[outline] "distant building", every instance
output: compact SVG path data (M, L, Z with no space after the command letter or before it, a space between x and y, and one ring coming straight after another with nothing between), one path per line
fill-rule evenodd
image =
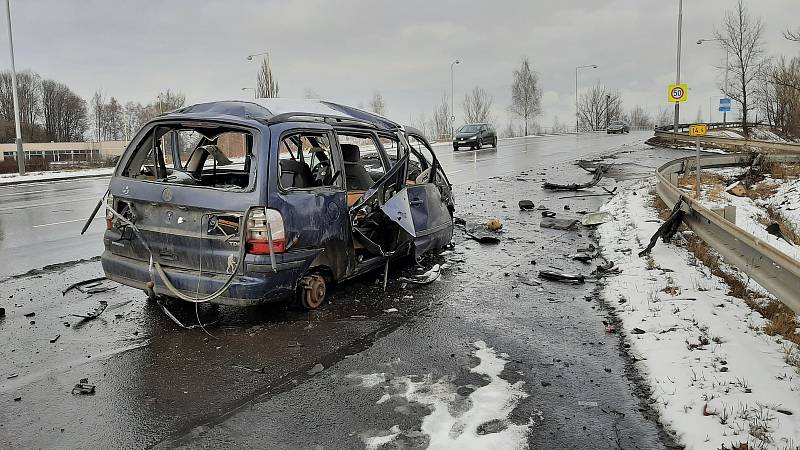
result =
M38 143L23 143L23 148L27 159L38 157L44 158L51 162L88 161L113 157L121 155L127 145L128 141L103 141L99 142L60 142ZM7 158L16 159L16 145L12 143L8 144L0 144L0 151L5 159Z

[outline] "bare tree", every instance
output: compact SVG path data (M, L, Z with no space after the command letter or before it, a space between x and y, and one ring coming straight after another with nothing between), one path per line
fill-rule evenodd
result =
M421 112L418 117L411 117L411 125L416 128L420 130L426 136L430 136L431 126L431 122L427 118L425 112Z
M488 123L492 122L491 111L493 100L485 90L477 86L476 85L471 92L466 94L463 103L463 107L466 118L466 122L471 123Z
M104 118L104 109L106 104L105 95L100 89L93 94L90 104L92 115L93 135L95 140L98 141L102 140L104 135L104 127L105 123Z
M640 105L637 105L629 111L628 115L628 119L631 127L643 129L648 129L653 127L653 120L648 113L646 109Z
M25 70L17 73L17 89L21 132L24 141L34 141L41 138L41 129L38 125L38 120L40 113L40 88L41 80L38 74L29 70ZM5 120L13 123L14 117L11 73L3 70L0 74L0 116Z
M446 92L442 96L440 103L434 108L432 123L433 133L436 138L441 138L445 136L449 136L451 131L450 124L450 120L451 114L449 98Z
M764 27L760 18L751 16L742 0L739 0L737 6L733 10L726 12L721 29L715 30L715 37L720 40L723 47L731 56L729 69L733 74L734 82L723 88L726 95L735 100L740 106L740 112L745 136L749 135L748 112L756 108L748 98L765 61L763 45L763 37Z
M277 98L279 94L279 86L273 75L270 62L267 58L263 58L257 78L256 83L256 98Z
M800 29L796 30L798 31L794 31L788 30L784 32L784 37L789 40L797 42L800 42Z
M522 60L520 68L513 71L512 94L512 103L508 110L523 120L524 124L525 135L528 135L528 127L531 119L541 113L541 99L542 93L538 81L538 76L531 68L527 57Z
M759 110L770 126L777 129L784 134L796 137L800 136L800 58L795 57L790 60L782 58L774 64L767 65L762 76L759 76L755 89L756 102Z
M386 108L384 100L380 92L379 91L375 91L372 98L369 103L370 111L378 115L384 115Z
M559 118L556 114L553 119L552 132L555 133L564 133L568 130L567 129L566 125L562 122L561 122Z
M121 140L124 136L124 120L123 109L117 99L112 96L104 108L104 119L105 123L104 127L105 133L104 140Z
M581 129L595 131L605 129L608 122L618 119L622 114L622 105L620 95L617 91L611 91L604 86L599 84L594 86L579 96L577 113L578 112L579 125Z
M76 94L70 90L66 84L51 80L42 80L40 87L40 99L42 123L46 140L62 142L67 141L77 141L82 139L87 127L87 115L86 102Z
M661 126L668 125L672 124L673 117L670 109L662 106L659 110L655 117L654 122L654 126Z

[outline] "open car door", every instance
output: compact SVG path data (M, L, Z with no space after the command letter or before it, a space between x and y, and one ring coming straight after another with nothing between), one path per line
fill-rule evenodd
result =
M350 210L351 220L355 237L373 254L388 255L413 240L415 253L419 255L431 249L441 247L450 242L453 230L449 185L444 177L439 175L440 170L435 160L432 162L423 157L421 161L428 164L429 170L414 180L408 180L409 150L408 142L403 138L404 154L381 179L376 182ZM437 182L445 181L446 186L438 186ZM447 188L447 195L443 197L443 187ZM386 226L387 218L393 226Z

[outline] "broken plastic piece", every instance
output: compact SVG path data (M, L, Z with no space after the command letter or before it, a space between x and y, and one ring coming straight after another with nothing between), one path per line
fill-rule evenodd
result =
M91 320L96 318L105 311L108 305L108 301L101 300L98 305L94 310L90 311L83 315L79 314L72 314L72 316L81 318L87 320Z
M534 209L534 203L530 200L520 200L518 203L520 210L529 210Z
M542 217L547 218L552 218L556 216L556 213L552 211L542 211Z
M606 222L610 221L614 218L610 213L606 212L592 212L588 213L581 218L581 225L588 226L599 225Z
M578 225L578 221L574 219L561 219L548 217L544 218L540 221L540 227L544 228L548 228L560 230L568 230L573 229Z
M95 385L88 384L88 379L85 378L80 380L80 382L75 385L72 391L73 395L95 395Z
M406 282L420 285L424 284L428 284L434 281L439 278L441 268L439 264L435 264L432 268L421 275L414 278L407 278L403 277L399 280Z
M641 257L649 253L655 245L659 236L660 236L665 243L674 235L681 223L685 213L681 208L683 201L683 197L681 196L674 206L670 216L658 229L651 238L646 248L637 254Z
M575 273L568 273L560 272L549 270L543 270L539 272L539 277L550 280L571 283L575 284L579 284L584 283L585 279L583 275Z
M105 277L98 277L94 278L77 282L69 286L62 291L62 295L66 295L66 293L75 288L79 288L88 285L91 287L99 285L101 281L108 279Z
M555 190L571 190L575 191L595 186L599 183L604 173L608 170L608 166L600 164L594 171L594 176L589 182L585 183L560 184L556 183L546 182L542 185L544 189Z

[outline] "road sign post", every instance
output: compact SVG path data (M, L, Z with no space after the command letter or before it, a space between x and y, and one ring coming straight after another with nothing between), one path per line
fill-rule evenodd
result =
M721 98L719 102L719 111L724 113L723 114L723 124L726 124L726 120L727 112L731 111L731 99L729 98Z
M694 136L696 145L696 175L695 198L699 200L700 196L701 168L700 155L701 150L700 141L700 136L704 136L707 132L707 125L703 124L690 125L689 132L690 136Z
M673 126L673 130L675 142L677 142L678 122L678 107L679 103L684 102L688 99L688 88L687 84L676 83L669 85L667 98L669 103L675 103L675 122Z

